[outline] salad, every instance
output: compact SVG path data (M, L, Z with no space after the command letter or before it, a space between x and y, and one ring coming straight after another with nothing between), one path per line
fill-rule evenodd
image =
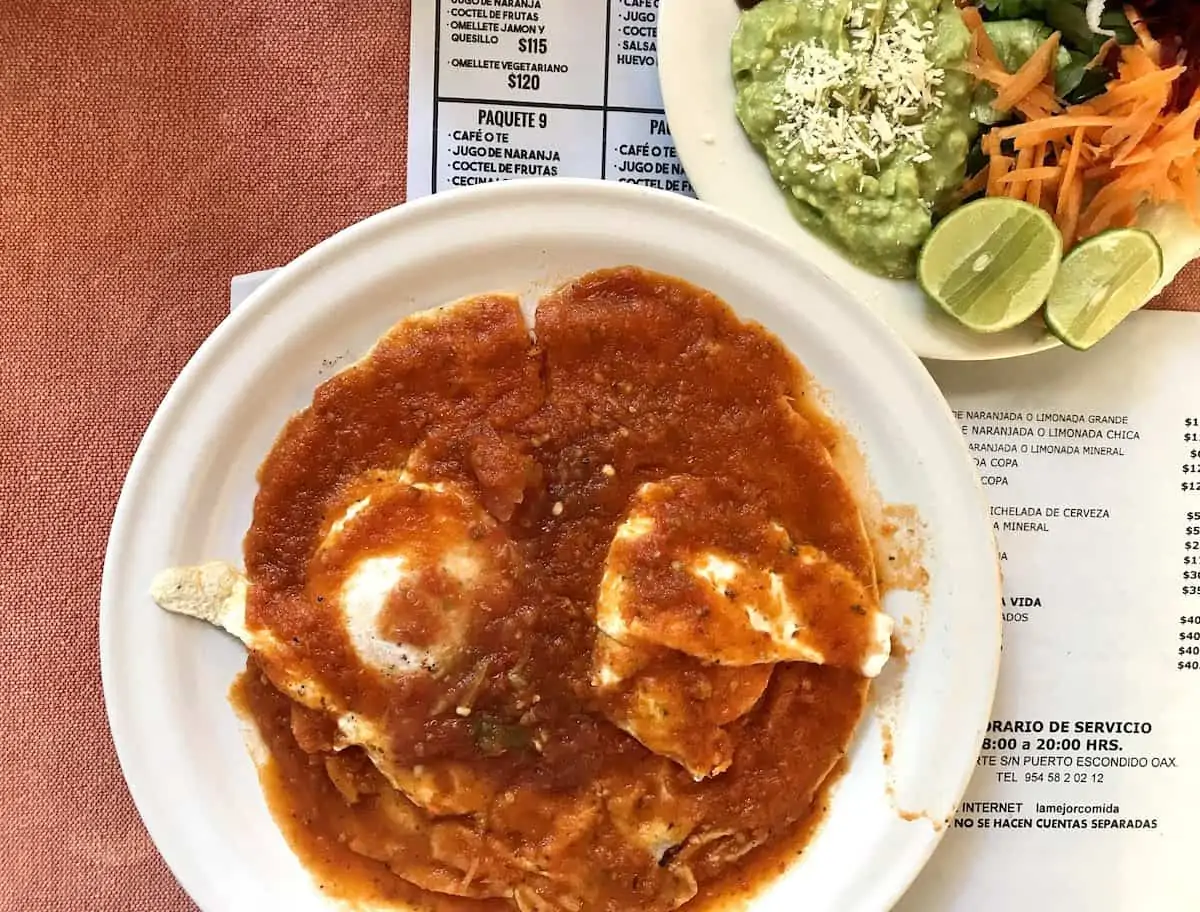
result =
M1049 329L1076 348L1088 348L1161 289L1200 249L1200 1L1144 0L1137 6L1100 0L816 0L742 0L743 12L731 46L738 118L782 187L797 218L866 269L895 278L916 278L932 300L970 329L998 332L1041 314Z
M984 7L964 7L960 13L972 35L966 69L982 83L974 115L983 128L968 160L964 198L980 194L1023 199L1047 209L1062 232L1065 247L1112 227L1136 225L1146 204L1179 203L1200 221L1197 182L1200 152L1195 133L1200 113L1200 66L1189 66L1190 51L1168 15L1148 16L1129 6L1106 12L1096 1L1084 7L1071 0L985 0ZM1200 4L1189 12L1179 9L1184 27L1200 37Z

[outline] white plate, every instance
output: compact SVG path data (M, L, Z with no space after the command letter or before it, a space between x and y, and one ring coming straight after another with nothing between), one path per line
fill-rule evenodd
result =
M735 94L731 77L730 42L740 13L735 0L661 0L658 31L659 77L670 130L688 177L700 198L745 219L772 234L839 283L886 321L919 356L932 359L979 360L1011 357L1051 348L1060 343L1034 321L1002 333L985 335L970 332L928 302L915 282L882 279L850 263L834 248L803 228L792 216L760 153L750 144L734 112Z
M916 504L928 525L932 581L924 640L904 674L892 765L884 768L878 715L868 713L827 822L805 856L756 903L755 910L823 910L877 912L892 905L921 867L941 834L927 819L902 820L884 787L889 776L899 807L941 821L954 809L972 771L992 700L1000 646L997 558L974 471L946 405L924 369L883 324L771 238L691 199L612 183L554 179L512 182L430 197L377 215L318 245L272 278L214 332L179 376L147 431L132 464L114 518L103 577L100 634L104 690L113 736L131 793L155 842L183 886L206 912L328 909L269 817L226 692L243 663L243 647L214 628L156 609L146 591L159 568L217 558L239 561L255 488L255 471L287 416L307 404L322 378L359 355L393 322L411 312L482 291L506 289L530 295L593 267L631 263L677 275L717 292L740 313L772 329L815 374L866 452L875 482L887 500Z

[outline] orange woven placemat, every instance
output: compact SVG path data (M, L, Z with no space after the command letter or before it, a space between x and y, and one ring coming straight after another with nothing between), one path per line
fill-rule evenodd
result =
M7 912L170 912L194 908L168 873L137 819L115 761L102 704L96 643L98 588L108 525L124 473L140 435L175 374L227 310L229 277L284 262L346 224L403 200L408 72L408 0L3 0L0 17L0 668L0 910ZM1200 270L1192 269L1161 302L1182 309L1196 299Z
M102 704L96 641L99 579L108 526L126 468L141 434L174 376L226 312L230 276L285 262L330 233L404 199L408 68L408 0L5 0L0 5L0 778L0 907L5 912L172 912L195 909L174 882L140 824L119 773Z

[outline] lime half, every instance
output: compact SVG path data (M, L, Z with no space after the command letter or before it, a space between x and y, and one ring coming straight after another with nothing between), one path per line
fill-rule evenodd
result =
M1151 233L1139 229L1123 228L1106 231L1079 244L1065 257L1049 294L1045 317L1049 329L1068 346L1085 351L1105 336L1128 315L1146 302L1162 275L1163 259L1161 248Z
M917 274L922 288L940 307L967 327L978 332L998 332L1020 324L1035 314L1046 299L1062 259L1062 236L1048 214L1040 208L1016 199L998 197L976 200L953 211L936 226L927 239L919 256Z

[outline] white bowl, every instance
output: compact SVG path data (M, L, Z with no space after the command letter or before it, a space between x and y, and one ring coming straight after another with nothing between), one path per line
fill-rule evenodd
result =
M992 704L1000 647L999 585L996 553L972 464L944 401L922 366L881 322L779 243L703 204L671 194L602 182L555 179L514 182L437 195L379 214L326 240L272 277L215 331L180 374L152 422L134 458L113 521L102 585L100 640L105 701L122 769L148 830L182 885L206 912L332 909L287 847L269 814L226 692L245 660L242 646L216 629L157 609L146 592L159 568L220 558L238 562L256 488L255 471L287 417L307 404L321 379L366 351L379 334L404 315L475 293L504 288L531 297L576 274L601 266L633 263L679 276L710 289L778 335L830 392L832 409L858 439L883 498L916 505L927 525L928 605L898 596L886 602L889 612L916 614L925 633L893 686L894 759L884 765L880 711L869 711L851 748L849 770L836 789L830 814L806 853L755 902L756 910L878 912L896 901L924 863L967 784Z
M735 0L661 0L658 31L659 77L670 130L689 179L700 198L742 218L773 235L844 288L890 325L919 357L949 360L980 360L1006 358L1041 351L1060 344L1036 319L999 334L982 334L970 332L929 302L915 282L881 278L851 263L839 251L802 227L789 213L783 193L772 178L760 153L751 145L734 113L735 95L731 74L730 43L740 12Z

